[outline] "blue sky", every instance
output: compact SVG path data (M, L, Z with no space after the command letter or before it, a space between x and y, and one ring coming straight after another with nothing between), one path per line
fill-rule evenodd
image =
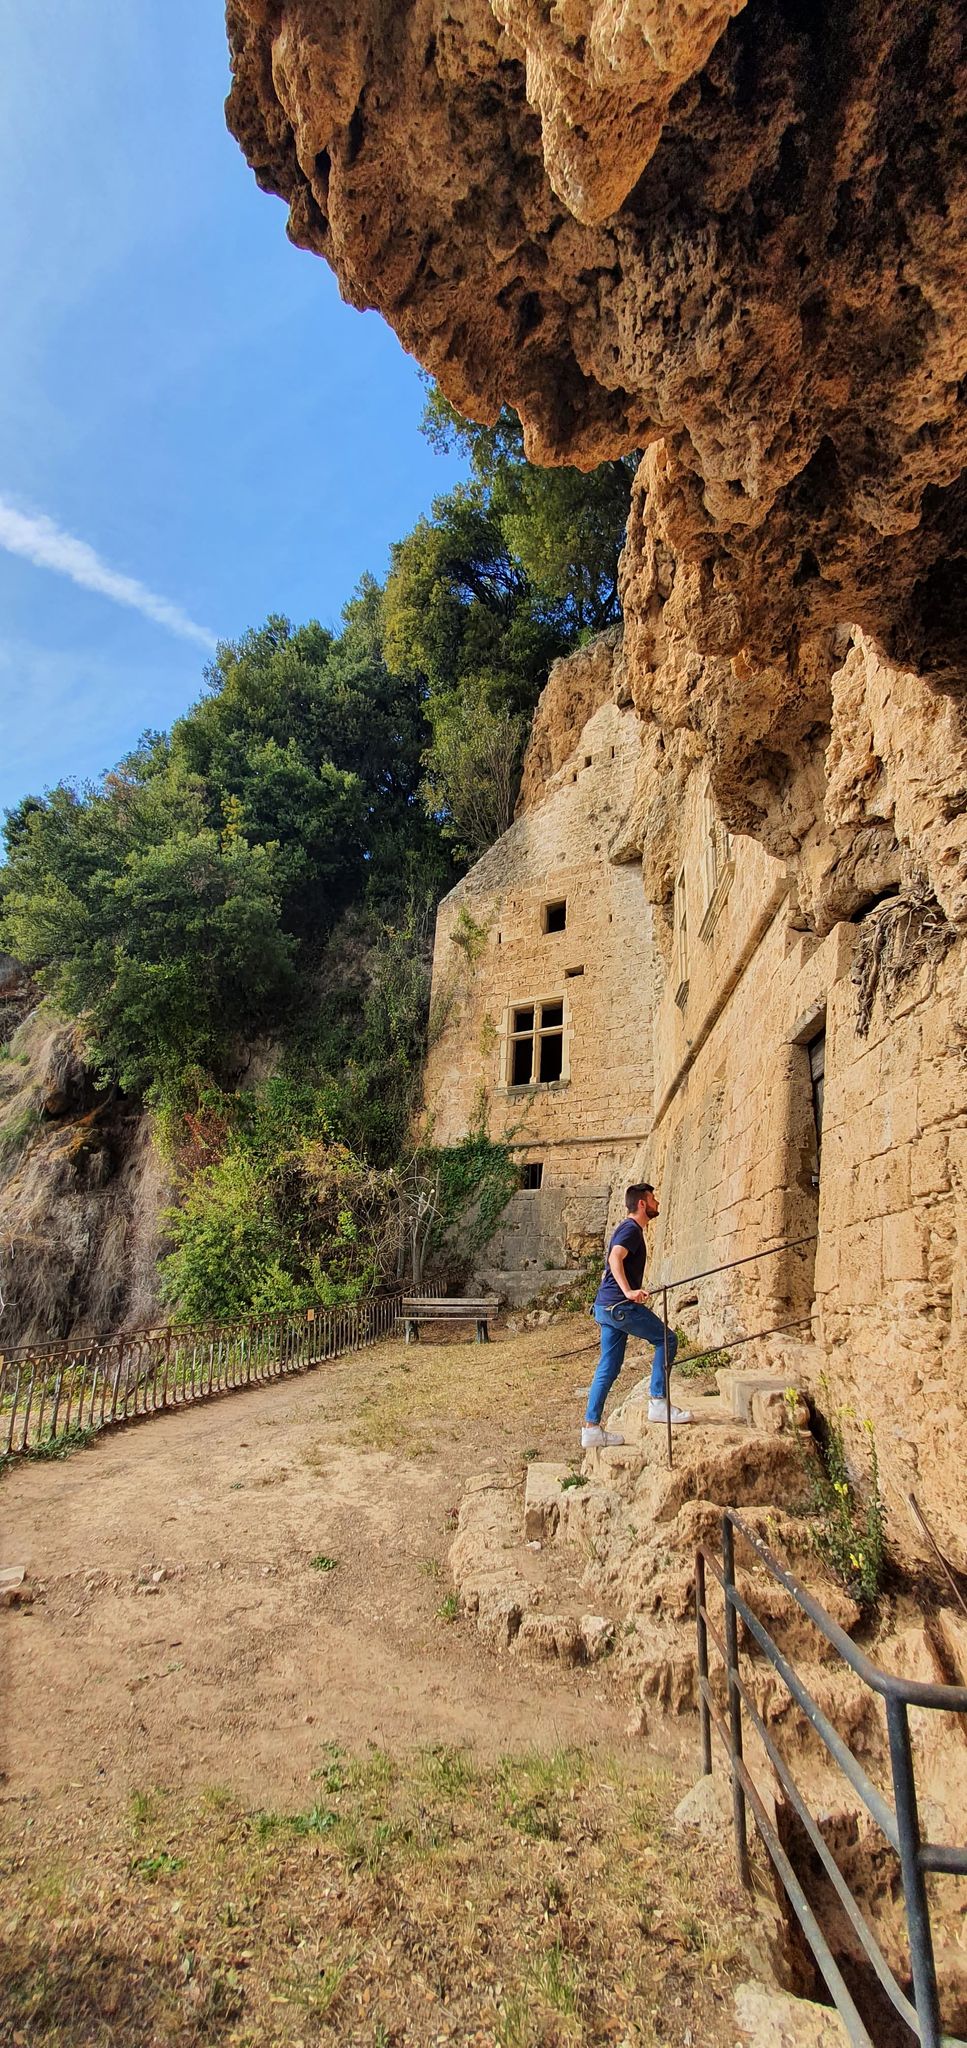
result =
M333 624L362 572L385 573L389 547L460 473L458 464L434 454L417 430L424 396L415 367L381 319L343 307L329 268L286 242L284 205L262 194L223 122L228 66L219 0L0 0L5 67L0 87L0 301L5 309L0 408L0 809L61 779L84 781L111 766L147 727L164 727L200 693L208 634L232 639L272 611Z

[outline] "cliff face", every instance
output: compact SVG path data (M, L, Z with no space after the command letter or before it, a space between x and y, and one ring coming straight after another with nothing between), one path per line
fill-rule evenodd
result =
M228 19L235 77L228 118L263 186L288 200L292 238L327 257L352 303L379 308L460 408L487 419L507 400L520 412L534 460L583 464L644 447L624 586L628 632L651 644L656 623L713 666L701 679L705 700L749 701L772 782L781 784L811 727L828 720L832 634L846 620L873 636L887 657L955 695L963 689L965 636L967 283L964 123L967 89L961 10L950 0L849 0L837 6L773 0L570 0L551 9L528 0L414 0L397 8L361 0L229 0ZM721 794L741 809L741 777Z
M80 1029L45 1012L27 983L13 983L6 1001L0 975L0 1042L4 1054L0 1066L0 1348L67 1337L92 1338L151 1321L158 1313L158 1259L163 1230L163 1208L171 1192L146 1113L98 1085L87 1067ZM13 1006L17 988L22 994L20 1021ZM5 1022L15 1025L11 1037L4 1036Z

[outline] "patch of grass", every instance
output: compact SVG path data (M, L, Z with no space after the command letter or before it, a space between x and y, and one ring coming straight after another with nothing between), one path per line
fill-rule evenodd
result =
M692 1341L682 1329L676 1329L675 1334L678 1340L678 1349L673 1368L675 1373L685 1379L696 1378L713 1374L718 1367L729 1368L732 1362L730 1353L726 1350L701 1351L695 1352L692 1348Z
M174 1857L166 1849L131 1859L129 1866L130 1874L140 1876L150 1882L155 1882L159 1877L173 1874L184 1867L185 1859L181 1857Z
M319 1553L310 1560L311 1569L323 1573L329 1573L337 1570L339 1561L323 1553Z
M577 2011L578 1978L573 1962L566 1957L560 1943L556 1943L543 1953L533 1967L531 1982L534 1992L538 1998L556 2012L566 2016L574 2016Z
M23 1148L31 1134L38 1127L40 1120L39 1104L31 1100L12 1115L8 1122L0 1126L0 1162L10 1161Z
M582 1752L563 1747L547 1754L534 1750L501 1759L495 1774L498 1791L498 1807L508 1825L517 1832L539 1839L558 1840L561 1833L560 1800L572 1795L584 1780L587 1766Z
M433 1794L451 1800L464 1796L476 1783L476 1772L466 1751L450 1745L432 1745L421 1752L425 1780L428 1790Z
M38 1813L5 1812L0 1843L0 2011L45 2048L143 2048L146 2041L247 2048L316 2048L333 2039L380 2047L428 2040L443 2022L455 2041L486 2034L508 2048L614 2048L616 2019L628 2043L681 2040L685 2021L702 2048L730 2048L735 2036L730 1984L746 1970L753 1918L735 1880L729 1843L699 1856L668 1824L683 1785L680 1772L652 1764L637 1745L610 1753L565 1748L509 1754L492 1766L449 1744L391 1754L375 1747L354 1754L333 1742L321 1750L319 1804L284 1813L254 1813L225 1788L186 1795L144 1788L112 1816L99 1802L86 1811L83 1833L74 1828L76 1791Z
M495 2028L495 2037L500 2048L536 2048L540 2040L540 2033L529 1995L526 1991L514 1994L500 2005Z
M535 1448L528 1448L522 1454L522 1460L526 1463L539 1459L540 1455L539 1449Z
M439 1560L431 1557L420 1559L418 1569L422 1575L438 1582L443 1576L443 1568Z
M277 1831L287 1831L296 1836L319 1835L326 1834L337 1825L338 1815L333 1811L315 1804L304 1812L285 1814L268 1810L255 1811L250 1817L250 1822L259 1839L264 1840Z
M473 1347L473 1371L467 1370L468 1346L467 1341L427 1342L411 1348L410 1361L396 1360L365 1396L349 1422L348 1439L353 1445L384 1450L405 1450L425 1446L427 1417L444 1418L449 1431L468 1423L489 1422L498 1411L534 1415L539 1404L560 1394L560 1330L529 1333L527 1339Z
M47 1437L28 1447L24 1455L30 1460L39 1461L65 1459L77 1450L88 1449L95 1443L98 1433L94 1428L77 1425Z
M454 1591L445 1596L436 1611L436 1615L439 1620L449 1624L456 1622L460 1615L459 1597Z
M583 1474L574 1472L569 1474L560 1482L561 1490L581 1489L587 1486L590 1482L588 1477Z
M288 2001L299 2006L306 2012L319 2019L327 2018L337 2003L347 1978L356 1965L355 1955L342 1960L335 1961L313 1975L306 1975L292 1980L285 1994Z

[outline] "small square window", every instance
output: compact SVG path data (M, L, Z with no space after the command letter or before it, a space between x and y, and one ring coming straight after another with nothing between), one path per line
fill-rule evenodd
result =
M543 1167L542 1162L528 1162L522 1167L521 1188L528 1191L535 1191L541 1188L542 1183Z
M542 917L542 927L545 934L564 931L566 927L566 917L567 907L566 899L547 903L543 906Z

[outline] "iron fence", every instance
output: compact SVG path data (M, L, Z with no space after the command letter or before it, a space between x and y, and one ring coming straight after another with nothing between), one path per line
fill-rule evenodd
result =
M49 1450L117 1423L180 1409L225 1390L268 1383L381 1341L393 1332L400 1310L400 1297L394 1294L336 1308L321 1308L214 1325L149 1329L90 1344L61 1342L45 1347L21 1347L0 1354L0 1456L11 1456Z
M967 1875L967 1847L926 1842L921 1836L908 1710L911 1706L967 1715L967 1688L899 1678L872 1663L733 1509L723 1513L721 1563L702 1546L696 1556L697 1649L703 1774L712 1773L712 1727L729 1752L737 1865L743 1885L751 1887L746 1806L751 1806L757 1830L776 1868L851 2041L859 2048L876 2047L748 1769L743 1752L743 1707L883 1991L923 2048L967 2048L964 2042L942 2032L926 1873ZM905 1905L913 1999L907 1998L865 1920L788 1765L754 1703L739 1667L739 1618L797 1704L897 1855ZM875 1786L736 1585L734 1551L735 1530L857 1677L884 1701L894 1805ZM724 1660L727 1682L727 1716L719 1711L710 1681L708 1651L710 1639ZM724 1636L720 1636L706 1604L706 1571L714 1575L724 1596Z

